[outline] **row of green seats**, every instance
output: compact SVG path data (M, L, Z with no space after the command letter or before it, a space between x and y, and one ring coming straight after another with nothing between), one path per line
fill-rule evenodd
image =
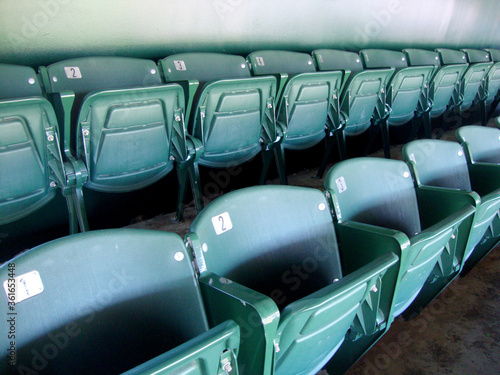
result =
M105 192L123 192L136 190L158 181L177 166L178 183L177 220L182 219L184 197L189 178L197 211L203 207L198 165L222 168L240 164L262 153L263 165L260 183L264 183L272 157L276 158L281 183L286 185L285 149L305 149L318 143L326 136L328 145L318 177L324 172L334 138L338 139L341 158L345 158L345 136L382 129L386 156L389 156L389 127L422 117L426 118L426 133L430 134L430 117L447 109L452 101L463 109L472 102L481 88L486 102L498 99L498 73L491 67L487 81L480 77L493 63L474 63L484 51L465 50L471 64L456 64L457 53L465 60L465 53L442 49L428 62L430 51L406 50L406 55L400 52L379 50L362 50L360 55L350 52L318 49L311 55L286 51L260 51L250 54L246 60L240 56L210 53L189 53L170 56L155 63L149 60L115 57L98 57L67 60L40 68L38 77L31 68L7 65L0 65L0 80L4 81L0 106L2 126L2 180L6 186L0 199L0 224L11 222L33 212L52 199L56 186L60 187L68 202L71 232L88 230L82 187ZM447 67L436 68L438 55ZM493 58L498 51L490 50L488 57ZM490 82L487 90L482 82Z
M0 267L0 273L7 299L2 311L14 311L19 318L14 343L1 342L3 373L34 370L41 373L66 373L78 368L80 373L179 374L314 374L326 366L329 373L341 374L363 355L388 329L396 316L417 314L472 262L480 244L495 245L500 239L500 129L481 127L461 127L457 132L458 143L435 140L420 140L409 143L403 151L406 162L376 158L358 158L340 162L329 171L324 182L325 192L309 188L285 186L262 186L246 188L223 195L201 210L183 241L177 234L140 230L106 230L78 234L44 244L18 256ZM11 327L7 323L0 326L6 338Z

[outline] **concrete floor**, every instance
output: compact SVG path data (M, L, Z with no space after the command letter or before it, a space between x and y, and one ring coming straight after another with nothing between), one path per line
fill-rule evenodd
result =
M393 374L411 375L432 374L500 374L500 300L499 296L500 282L500 246L498 246L465 277L457 279L413 320L404 321L400 317L393 323L388 333L346 373L349 375L370 375ZM190 224L196 215L192 204L186 208L184 223L171 223L174 214L163 215L133 224L128 227L162 230L176 232L182 236L188 233ZM313 179L316 169L303 171L289 176L289 185L304 186L322 189L323 180ZM395 146L390 148L393 159L401 159L401 146ZM440 139L455 141L454 131L448 131ZM383 157L382 149L370 156ZM217 196L212 196L204 199L206 204ZM328 375L324 369L317 375ZM277 180L269 182L279 184Z

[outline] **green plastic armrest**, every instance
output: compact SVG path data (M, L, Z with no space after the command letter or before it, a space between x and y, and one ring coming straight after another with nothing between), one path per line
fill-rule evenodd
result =
M230 280L209 272L204 272L200 278L200 287L207 311L209 322L214 325L230 319L234 320L240 327L241 347L238 358L239 363L246 368L245 373L254 374L272 374L274 354L274 346L280 315L279 310L271 298Z
M363 223L351 221L346 221L336 224L336 231L341 248L343 264L343 270L345 274L351 273L363 267L388 252L395 254L399 259L397 266L389 268L384 277L384 287L382 293L380 305L380 309L386 313L387 329L388 329L393 320L393 310L396 292L399 288L399 281L404 270L401 270L401 260L403 251L411 246L410 241L404 233L394 230Z
M483 196L488 194L495 190L500 188L500 164L487 163L479 162L475 162L468 165L470 175L471 183L473 190Z
M236 362L236 358L239 345L239 326L230 320L219 325L183 344L140 365L124 373L124 375L140 375L193 374L214 374L216 369L222 370L224 359L226 365L228 362L232 369L235 370L234 374L238 374L238 370ZM231 352L229 356L223 354L226 349ZM199 369L205 369L210 372L206 372Z
M421 223L423 228L431 227L466 206L476 207L481 204L481 199L479 195L472 191L467 191L422 185L416 188Z

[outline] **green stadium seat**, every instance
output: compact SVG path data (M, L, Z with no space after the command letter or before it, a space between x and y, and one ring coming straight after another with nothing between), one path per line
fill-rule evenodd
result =
M309 148L317 144L324 139L326 135L332 136L340 130L339 111L339 100L343 85L350 73L348 70L343 71L317 72L311 56L304 53L273 50L264 50L251 53L247 58L254 76L269 75L276 75L282 87L277 102L277 124L283 134L284 138L280 144L282 149L300 150Z
M424 102L427 98L427 103L421 103L414 119L414 125L412 134L409 139L415 138L419 126L423 119L424 124L425 138L431 138L432 132L431 119L443 115L445 112L453 109L453 94L457 91L461 78L468 65L460 64L442 66L438 52L418 49L403 49L407 59L409 66L436 66L436 70L430 79L430 82L424 86Z
M488 94L486 102L490 107L488 118L491 118L500 101L500 65L499 67L500 59L500 49L484 49L489 53L490 59L494 64L488 73L488 80L487 82L488 86L487 90Z
M493 65L489 68L485 77L483 85L481 86L480 101L479 100L481 115L481 122L485 127L497 105L493 106L493 104L499 95L500 85L500 60L494 60L495 51L493 54L488 51L471 49L463 49L462 51L466 53L467 59L470 64L485 63L492 62Z
M44 98L35 72L31 67L4 64L0 64L0 225L16 221L33 213L51 201L59 188L66 199L70 221L70 233L85 229L86 219L75 204L81 194L81 180L86 176L77 177L72 165L64 162L59 145L59 125L52 105Z
M117 229L82 233L56 240L34 248L14 258L0 267L0 277L5 290L1 309L5 317L11 316L16 320L15 337L16 366L10 366L10 342L1 340L0 370L3 374L14 373L63 374L108 374L112 373L143 374L226 374L225 369L233 368L236 375L240 329L235 322L227 321L210 329L189 255L182 239L176 234L158 231ZM1 324L0 333L7 337L7 324ZM14 310L9 309L8 301L15 301ZM16 288L15 297L10 293ZM7 315L15 310L16 315Z
M319 71L351 70L351 74L342 91L339 104L339 115L336 127L341 130L334 134L337 139L341 160L346 158L345 138L363 133L371 128L373 117L375 113L385 114L385 98L384 94L386 86L394 72L392 68L387 69L365 70L359 55L352 52L324 49L318 49L312 53ZM322 177L326 168L327 161L333 147L333 142L329 142L325 158L318 172L318 177Z
M390 158L390 146L389 127L400 126L413 119L421 106L426 110L427 106L427 101L426 94L430 78L435 70L435 66L408 66L407 57L401 52L377 49L365 49L360 52L365 68L370 69L390 68L391 67L396 69L396 71L387 85L385 96L385 102L387 106L387 112L382 115L379 113L375 120L382 132L384 154L386 158Z
M179 186L177 209L177 220L181 220L183 213L183 199L188 177L191 177L195 202L199 209L197 195L194 166L199 155L198 142L186 135L183 118L185 109L183 88L176 84L163 85L157 67L153 61L133 58L111 57L90 57L62 61L40 69L47 92L51 95L64 123L64 150L68 159L78 159L83 161L88 172L87 188L102 192L117 193L134 191L153 184L172 171L176 162Z
M275 101L277 89L276 78L272 76L252 77L248 65L242 56L214 53L184 53L170 56L158 61L165 82L178 82L184 85L189 96L190 117L188 129L190 134L200 140L204 148L204 153L199 159L199 165L215 168L226 168L241 164L250 160L260 153L263 157L263 176L274 153L281 164L280 154L277 150L282 137L276 129L275 114ZM281 182L286 184L286 176L280 174ZM278 171L284 170L279 164Z
M467 58L467 54L463 51L459 51L450 49L436 49L440 56L442 65L459 64L469 64L463 75L459 87L459 91L454 94L454 104L457 109L460 116L462 111L469 109L475 104L486 100L487 95L485 81L487 74L493 64L486 58L486 54L482 53L483 57L480 62L476 62L475 58L478 57L477 53L473 54L474 59L470 62Z
M418 187L432 187L452 196L456 196L457 192L467 192L475 197L476 203L476 211L463 259L469 268L475 264L491 250L491 246L483 247L477 245L494 236L492 229L492 222L497 218L500 207L500 188L498 184L500 180L498 165L487 165L483 167L483 163L477 163L479 166L468 166L466 155L461 145L455 142L436 140L419 140L407 144L403 149L403 157L413 170Z
M474 198L464 193L449 197L431 189L416 190L408 167L404 162L377 158L356 158L338 163L332 167L325 178L324 187L331 194L336 216L340 227L355 224L360 225L371 231L391 231L397 244L395 251L400 259L397 290L392 315L397 317L408 309L413 313L418 312L435 298L448 283L459 274L462 258L474 211Z
M393 268L398 259L385 248L369 242L364 244L365 250L371 251L372 261L349 273L341 267L333 220L324 194L316 189L277 185L246 188L228 193L212 202L197 216L186 239L193 249L200 274L200 285L212 325L233 317L242 329L242 340L238 358L241 374L316 374L344 343L353 342L345 337L348 332L373 339L391 325L385 318L390 311L395 283ZM355 249L343 248L345 258L355 257ZM348 360L343 358L345 366L349 367Z

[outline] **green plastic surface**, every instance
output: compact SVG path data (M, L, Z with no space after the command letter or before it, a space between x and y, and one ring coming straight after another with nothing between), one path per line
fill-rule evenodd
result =
M182 203L188 174L195 176L196 150L187 142L184 124L185 98L183 89L178 85L163 85L157 65L151 60L115 57L91 57L63 61L40 69L45 87L51 95L60 119L64 122L64 151L67 158L82 160L89 175L85 186L91 189L106 192L127 192L143 188L156 182L170 172L174 166L174 160L178 163L179 190L177 208L177 220L182 219ZM80 210L84 210L83 196L78 203ZM195 199L197 208L201 209L199 202ZM192 183L193 190L197 183ZM189 161L188 166L183 165Z
M275 75L283 73L290 77L286 82L278 100L277 111L277 121L286 136L281 143L285 149L305 149L313 146L320 142L325 136L325 127L332 132L340 127L338 119L338 101L341 93L343 81L349 76L349 72L316 72L311 55L286 51L258 51L249 55L248 59L251 63L253 74L258 75L268 74Z
M50 201L55 196L55 189L59 187L67 202L71 233L78 232L78 225L82 231L86 229L86 219L76 203L81 194L81 183L87 179L86 173L80 173L77 179L74 166L63 161L59 140L59 126L54 109L48 101L41 97L41 88L33 69L26 67L0 64L0 81L2 85L0 97L7 99L0 100L0 225L18 220L36 211Z
M471 107L475 100L483 101L486 100L484 80L489 70L493 64L492 62L483 62L481 63L470 63L467 69L463 75L460 83L456 101L461 111ZM468 62L466 53L462 51L458 51L447 49L436 49L440 56L442 64L446 65L451 64L467 64Z
M409 239L410 245L401 242L399 283L394 304L393 313L395 317L401 314L415 299L424 285L442 255L443 249L447 247L463 221L473 213L473 208L469 206L447 213L446 217L432 226L424 227L420 215L420 205L410 172L405 163L375 158L358 158L341 162L333 166L325 178L324 186L332 195L337 221L359 222L400 231ZM428 301L432 301L433 295Z
M264 76L245 79L230 79L212 82L205 86L195 107L192 135L201 140L204 147L204 153L199 160L199 164L214 167L225 167L240 164L256 156L261 150L261 139L268 139L272 143L276 138L276 133L274 119L266 121L267 107L269 103L273 109L276 92L276 79L271 76ZM268 125L267 130L264 125Z
M120 230L95 231L63 238L37 247L11 260L0 268L0 276L2 283L8 279L8 264L14 264L19 294L23 286L29 293L26 299L15 304L16 317L19 321L16 328L17 367L9 367L17 373L18 369L30 370L40 373L79 373L98 374L123 372L152 359L152 361L133 373L151 373L154 368L170 369L160 373L191 374L223 374L218 371L221 356L226 349L237 355L239 330L233 322L209 331L201 296L188 253L181 238L175 234L156 231ZM1 342L2 354L2 374L6 371L7 340ZM0 324L0 331L6 338L8 323ZM8 310L7 298L4 294L3 312ZM173 353L162 354L173 349ZM31 275L34 270L38 276Z
M345 137L358 135L369 129L372 124L372 119L375 113L385 111L385 94L386 86L394 72L393 68L388 69L364 70L360 56L350 52L334 50L320 49L313 52L319 70L344 69L348 69L352 72L344 86L340 99L339 110L340 132L336 133L341 159L346 158ZM344 68L340 67L344 64Z
M458 143L438 140L420 140L406 144L403 149L403 157L412 169L418 186L434 186L444 189L469 191L474 190L481 196L477 198L476 210L464 257L466 261L478 243L485 235L492 236L488 232L493 219L497 216L500 205L500 196L498 186L490 186L488 190L478 189L476 185L481 186L481 176L491 175L491 171L484 171L480 174L474 175L471 168L470 175L464 150ZM491 169L498 172L498 168L495 164Z
M377 323L380 294L386 286L381 283L386 270L397 261L397 257L387 253L361 270L357 269L348 275L342 275L333 222L325 196L315 189L281 186L263 186L243 189L229 193L215 200L201 212L192 224L188 240L193 248L203 282L202 287L209 306L209 315L214 323L226 319L232 314L240 314L235 322L245 326L239 358L241 373L312 374L318 372L341 345L349 328L360 330L360 334L371 334L379 329ZM243 312L255 305L253 316ZM345 257L350 257L350 251L345 249ZM367 331L363 332L360 327L365 327Z
M443 114L452 104L453 94L458 88L462 75L468 66L460 64L441 66L439 55L437 52L417 49L405 49L404 51L411 66L433 65L438 67L435 71L429 83L428 98L431 102L430 116L434 118Z
M55 177L50 171L49 163L57 162L47 149L48 142L45 127L50 126L57 129L57 121L53 109L48 101L40 97L24 99L0 101L0 224L5 224L17 220L34 212L54 198L56 192ZM52 181L54 186L50 186Z
M31 67L16 65L0 64L0 100L21 98L30 97L38 97L42 96L42 92L38 80L36 73Z

